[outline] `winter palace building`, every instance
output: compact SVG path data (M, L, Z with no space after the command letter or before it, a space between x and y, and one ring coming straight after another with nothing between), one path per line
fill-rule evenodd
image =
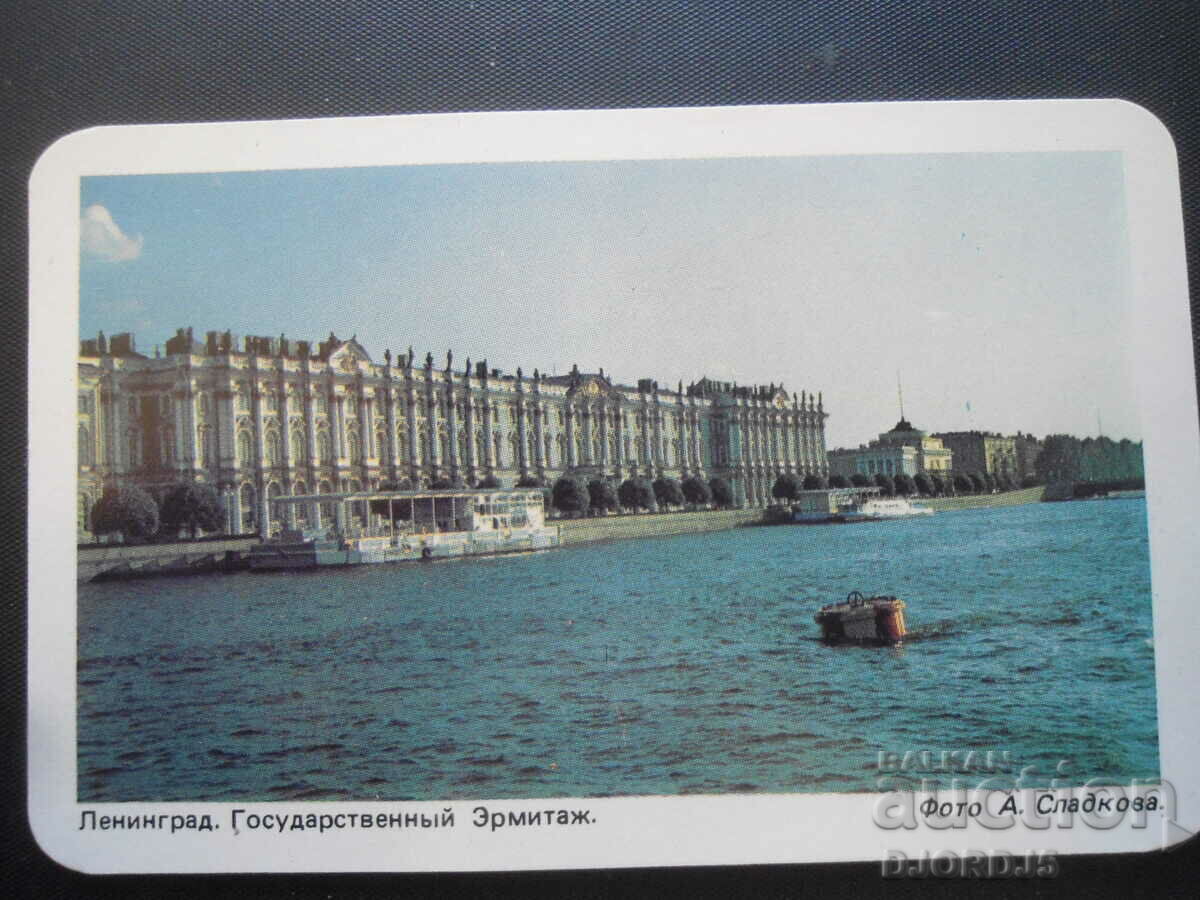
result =
M199 342L188 327L167 341L163 356L138 354L130 333L82 341L78 372L78 513L80 534L87 535L91 509L106 487L134 483L157 495L185 479L212 483L225 497L231 531L264 533L278 526L264 497L373 489L386 482L424 488L440 478L471 484L491 474L507 487L526 476L550 483L564 473L613 478L719 476L729 481L738 504L766 505L776 476L785 472L826 475L825 413L820 395L786 393L781 385L745 387L706 379L670 391L645 378L633 386L615 384L605 373L505 374L483 362L455 369L449 352L443 367L427 354L422 364L410 352L375 362L356 338L311 342L210 332Z

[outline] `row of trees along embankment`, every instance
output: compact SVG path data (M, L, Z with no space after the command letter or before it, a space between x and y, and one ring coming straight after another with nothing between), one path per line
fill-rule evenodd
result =
M997 476L990 473L963 473L947 479L935 474L922 473L912 476L903 473L892 475L881 473L870 476L857 472L853 476L833 475L827 479L813 475L802 477L792 474L781 474L773 485L772 494L778 501L794 501L802 490L857 487L878 487L882 496L904 496L947 497L994 493L1015 490L1021 487L1030 487L1037 483L1028 478L1026 484L1019 484L1012 477L1005 475Z
M91 511L90 530L95 536L120 535L127 543L142 543L157 541L175 541L182 537L197 539L201 533L220 532L226 525L226 506L213 486L201 483L184 482L171 487L158 503L149 493L135 485L106 490Z
M1034 463L1039 480L1047 486L1045 500L1064 500L1085 498L1114 491L1144 489L1143 448L1141 442L1133 442L1127 439L1116 441L1103 437L1081 439L1067 434L1049 435L1044 441L1042 450Z
M681 480L668 477L654 479L632 478L617 483L612 479L565 476L558 479L549 487L544 487L547 509L567 517L600 516L616 512L634 513L678 510L727 509L734 505L734 494L728 481L718 476L706 480L696 476L690 476ZM517 487L541 487L540 483L532 479L523 479Z
M541 489L547 511L566 517L605 515L614 512L636 513L710 509L731 509L735 504L731 486L725 478L688 478L628 479L618 484L610 479L562 477L549 487L537 479L526 477L517 482L516 487ZM91 512L90 530L96 537L119 536L127 543L173 542L182 539L196 539L203 533L221 532L227 521L224 501L211 484L179 483L167 491L160 502L136 484L107 490ZM472 486L479 489L500 489L499 481L490 475L473 485L442 478L431 483L429 490L457 490ZM410 490L414 487L407 481L381 483L381 490Z

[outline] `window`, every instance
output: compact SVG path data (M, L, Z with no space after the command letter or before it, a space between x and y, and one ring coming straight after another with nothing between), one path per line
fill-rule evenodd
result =
M237 410L244 412L249 410L249 397L244 387L240 386L236 389L237 401Z
M245 533L256 531L255 512L255 491L252 485L244 484L240 491L241 510L242 514L241 531Z
M328 400L327 395L323 392L318 392L316 396L316 407L318 415L328 415Z
M303 432L298 429L293 429L290 435L290 445L289 449L291 458L297 462L303 464L306 460L307 455L306 450L306 445Z
M253 461L253 448L252 439L250 435L246 430L238 431L237 440L238 459L241 466L251 466Z
M201 456L201 465L205 468L211 468L214 464L214 460L213 433L211 427L207 427L200 428Z
M133 429L127 432L126 438L129 466L132 468L139 468L142 464L142 441L140 431Z
M329 464L332 460L332 446L330 436L327 430L323 430L318 433L317 441L318 459L321 464Z
M309 526L309 517L308 504L296 504L294 506L296 513L297 524L303 527ZM301 496L307 494L306 484L302 481L296 481L292 487L292 496Z
M80 426L78 430L78 466L90 466L93 464L91 443L89 430L85 426Z
M165 467L173 467L175 459L175 442L173 429L168 428L163 430L161 438L161 464Z
M360 445L358 435L351 431L347 437L348 452L351 463L357 463L361 461Z
M273 467L279 465L281 461L281 446L279 433L275 431L268 431L266 437L266 464Z

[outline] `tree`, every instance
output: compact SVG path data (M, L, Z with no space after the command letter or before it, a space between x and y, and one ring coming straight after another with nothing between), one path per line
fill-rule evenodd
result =
M562 476L553 484L553 504L556 510L568 513L579 512L586 510L590 501L587 486L579 479L567 476Z
M931 494L935 496L942 496L946 491L946 483L940 475L934 474L928 477L931 487Z
M490 490L500 488L500 481L493 475L489 474L478 482L478 489Z
M868 486L872 483L870 478L866 474L859 472L855 472L850 477L851 484L857 487L864 487Z
M789 473L782 473L777 478L772 489L772 494L776 499L788 501L796 498L798 492L801 488L801 483L799 478L795 474Z
M589 508L600 514L616 507L618 503L616 493L610 481L598 478L588 482L587 487L589 498Z
M637 489L634 479L627 479L620 484L618 491L618 498L620 506L626 509L636 511L638 507L637 498Z
M681 488L686 501L694 506L707 504L712 501L712 492L708 484L702 479L696 476L688 476L682 483Z
M732 505L734 501L732 489L728 482L725 479L715 475L709 482L709 486L714 504L722 508L726 508Z
M954 477L953 482L954 489L958 493L970 493L974 488L971 478L964 474L959 474Z
M829 487L842 489L850 487L850 482L845 475L839 474L834 474L829 479Z
M1034 467L1037 475L1045 483L1078 481L1080 467L1081 443L1078 439L1066 434L1054 434L1046 437L1041 451L1035 461Z
M808 474L803 480L803 490L820 490L826 488L826 482L824 478L817 474Z
M384 492L401 491L405 491L412 490L412 482L408 479L403 479L398 481L389 479L381 482L379 490Z
M684 498L680 484L676 479L667 477L660 477L653 482L652 488L655 500L660 508L682 505Z
M534 488L541 487L542 483L540 479L531 475L524 475L516 483L516 488Z
M454 486L450 479L444 478L439 478L431 482L430 489L435 491L448 490L452 489Z
M933 494L933 486L930 477L924 472L919 472L913 479L913 483L915 488L918 493L924 496L929 496Z
M893 480L895 493L900 496L909 496L915 492L915 485L913 479L906 473L901 472L896 474Z
M894 483L891 477L885 473L877 473L874 477L874 483L881 488L881 494L884 496L892 496L894 493Z
M970 473L968 476L970 484L970 489L975 493L982 493L985 489L986 485L983 476L979 473Z
M653 488L647 480L638 478L636 479L628 479L622 483L618 491L618 496L622 507L633 510L644 509L649 510L654 508L655 500Z
M988 493L994 492L997 486L997 478L990 472L984 472L982 475L984 486L984 490Z
M187 527L190 538L198 537L198 530L209 532L221 531L225 523L225 506L216 489L208 483L185 482L173 486L164 497L160 514L162 527L175 532Z
M143 539L157 532L159 525L159 510L153 498L142 489L134 485L129 485L122 488L106 490L94 508L92 516L92 529L95 534L121 533L125 539Z

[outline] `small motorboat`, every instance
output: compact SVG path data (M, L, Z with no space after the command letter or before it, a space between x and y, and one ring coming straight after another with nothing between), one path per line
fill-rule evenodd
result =
M831 643L854 643L890 645L902 642L907 631L904 614L905 602L893 596L864 596L860 591L852 591L845 601L823 606L815 617L815 622L822 627L822 640Z

